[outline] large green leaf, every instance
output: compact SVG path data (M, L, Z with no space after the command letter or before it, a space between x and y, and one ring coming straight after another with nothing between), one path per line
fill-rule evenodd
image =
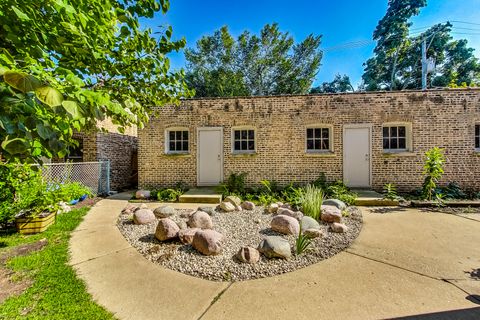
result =
M61 92L56 89L52 87L47 86L43 86L36 89L35 92L38 99L51 107L54 107L62 105L63 99L64 101L63 96Z
M9 69L5 67L1 66L0 67L0 76L3 76L8 70L9 72Z
M78 104L74 101L64 100L62 103L63 108L71 115L73 119L78 119L83 117L81 109Z
M28 148L28 144L26 140L24 139L19 138L15 138L10 140L9 141L7 136L7 139L2 142L1 147L6 151L11 154L21 154L25 152Z
M14 88L25 93L33 91L38 88L42 85L38 79L33 76L29 75L25 73L13 71L6 71L3 76L5 82Z

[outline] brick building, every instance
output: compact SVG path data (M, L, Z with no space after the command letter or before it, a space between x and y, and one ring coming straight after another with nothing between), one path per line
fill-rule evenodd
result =
M180 106L162 107L146 127L138 132L139 187L173 186L176 182L184 182L191 186L202 185L216 185L233 172L246 172L248 185L255 185L262 179L277 180L281 185L291 182L308 183L324 173L328 180L341 179L351 186L381 190L385 183L394 183L402 191L418 188L423 181L422 168L425 151L435 146L444 148L447 160L442 183L456 180L462 187L480 189L480 89L450 89L445 90L346 93L340 94L194 99L182 101Z

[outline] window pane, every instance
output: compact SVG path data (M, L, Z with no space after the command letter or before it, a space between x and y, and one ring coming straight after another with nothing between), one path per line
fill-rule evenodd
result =
M398 148L401 149L406 149L406 139L404 138L399 138L398 141Z
M251 141L248 141L248 150L253 151L255 150L255 144L253 140L249 140Z
M175 147L176 147L176 151L181 151L182 149L182 143L181 141L177 141Z
M475 125L475 135L478 136L480 135L480 125Z
M241 130L241 139L247 139L247 137L248 131L246 130Z
M183 141L182 150L184 151L188 151L188 141Z
M235 141L234 144L234 150L238 151L239 149L240 151L240 141Z
M313 150L314 146L314 144L313 139L307 139L307 150Z
M480 148L480 137L476 136L478 137L475 137L475 148Z
M396 149L398 148L397 139L390 139L390 148L392 149Z
M169 139L170 141L175 140L175 131L170 131L169 134Z
M241 141L241 150L247 150L248 147L247 142L248 141Z
M188 131L183 131L183 140L188 140Z
M322 150L329 150L329 141L325 139L323 139L322 142Z
M253 140L254 140L254 130L248 130L248 139Z
M313 129L309 128L307 130L307 138L313 138Z
M181 140L182 138L182 133L183 132L179 131L174 132L176 133L176 140Z
M235 130L234 133L234 139L236 140L240 139L240 132L239 130Z
M401 137L406 137L406 130L405 126L399 126L398 129L398 136Z
M174 143L173 141L169 143L169 151L175 151L175 141Z
M322 131L322 138L327 139L329 138L329 129L327 128L323 128Z
M383 136L384 138L388 138L389 136L389 127L383 127Z
M390 137L397 137L397 127L390 127Z
M320 150L321 148L321 141L317 139L315 140L314 141L314 149L316 150Z
M389 143L389 139L388 138L384 138L383 141L383 149L390 149Z
M314 131L314 137L317 138L321 137L321 129L319 128L315 128Z

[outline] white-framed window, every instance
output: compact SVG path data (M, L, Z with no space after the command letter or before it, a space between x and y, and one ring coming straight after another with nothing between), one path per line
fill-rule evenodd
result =
M232 153L256 153L256 133L255 128L251 127L237 127L232 129Z
M169 128L166 130L165 147L165 152L168 154L185 154L189 153L189 139L190 137L188 128Z
M476 149L480 151L480 124L475 124L475 149Z
M382 131L383 139L383 150L386 152L404 152L411 151L411 141L412 137L411 130L411 124L407 123L388 123L383 125Z
M305 133L306 135L306 145L305 145L307 153L312 153L331 152L333 149L333 133L332 126L322 125L307 126Z

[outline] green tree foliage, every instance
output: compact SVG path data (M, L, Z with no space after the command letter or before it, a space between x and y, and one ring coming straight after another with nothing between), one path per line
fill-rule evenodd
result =
M337 74L332 82L324 82L319 86L315 87L310 90L310 93L332 93L349 92L353 92L354 90L349 77L348 75L343 75Z
M322 54L319 48L321 40L321 36L310 35L300 43L295 44L293 39L288 33L280 31L277 24L267 25L263 27L258 37L245 30L236 40L230 33L226 25L212 35L205 36L196 43L196 48L185 50L185 55L187 62L187 83L195 89L197 97L261 95L307 93L320 66Z
M148 111L154 106L177 102L180 96L190 94L183 79L183 72L169 73L169 60L165 55L174 50L178 50L185 46L185 40L172 41L172 27L167 27L157 34L150 29L140 28L139 19L152 17L156 11L166 12L169 7L169 0L124 1L120 0L41 0L37 1L3 0L0 4L0 127L1 155L8 160L32 161L41 157L63 157L73 143L72 132L95 128L98 120L109 118L123 131L125 127L135 125L142 127L148 119Z
M427 83L431 86L445 87L450 86L474 85L480 82L480 63L473 53L474 49L470 48L466 40L453 40L451 33L452 25L448 22L435 25L417 36L409 36L410 18L418 14L421 8L426 6L426 0L390 0L386 15L380 20L372 38L377 41L373 56L364 63L365 71L362 77L365 90L388 90L421 89L421 43L425 38L428 46L427 57L435 59L436 65L436 71L428 75Z

